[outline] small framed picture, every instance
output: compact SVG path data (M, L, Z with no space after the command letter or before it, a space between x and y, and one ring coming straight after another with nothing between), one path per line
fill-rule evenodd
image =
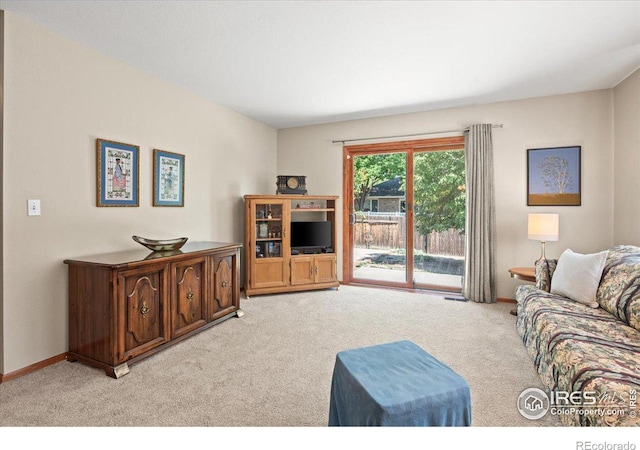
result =
M96 139L97 174L96 181L97 207L119 206L139 207L139 146L101 139Z
M154 149L153 168L153 206L184 206L184 185L185 163L185 155Z
M527 149L527 206L581 206L581 146L576 146L564 147Z

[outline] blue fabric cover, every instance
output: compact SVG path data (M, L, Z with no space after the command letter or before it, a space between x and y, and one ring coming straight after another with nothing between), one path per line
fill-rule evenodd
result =
M344 351L337 353L332 380L329 419L329 426L471 426L471 409L470 390L467 382L450 368L427 353L415 344L407 340Z

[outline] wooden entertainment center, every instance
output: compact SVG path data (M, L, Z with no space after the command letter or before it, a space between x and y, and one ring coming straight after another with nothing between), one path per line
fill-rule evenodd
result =
M292 195L282 194L278 195L245 195L245 249L246 275L245 292L246 296L273 293L289 292L338 287L336 241L337 232L336 209L337 196ZM320 246L300 247L292 248L292 222L325 222L324 228L327 235Z
M129 373L129 365L231 317L243 315L239 300L239 252L242 244L211 242L187 242L180 250L155 252L143 249L97 255L63 261L68 265L69 279L69 350L66 357L70 361L79 361L104 370L110 377L117 378Z

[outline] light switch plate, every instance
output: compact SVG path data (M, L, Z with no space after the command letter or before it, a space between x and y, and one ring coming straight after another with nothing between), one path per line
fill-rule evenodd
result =
M40 200L38 199L29 199L28 202L28 215L31 216L37 216L41 215L41 207Z

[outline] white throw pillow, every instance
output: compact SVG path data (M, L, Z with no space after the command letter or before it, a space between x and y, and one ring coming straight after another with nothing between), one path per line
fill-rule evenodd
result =
M581 254L573 252L570 248L563 252L558 261L557 266L552 278L550 291L551 293L560 295L594 308L599 306L596 300L596 294L600 281L607 257L608 251L604 251L593 254Z

